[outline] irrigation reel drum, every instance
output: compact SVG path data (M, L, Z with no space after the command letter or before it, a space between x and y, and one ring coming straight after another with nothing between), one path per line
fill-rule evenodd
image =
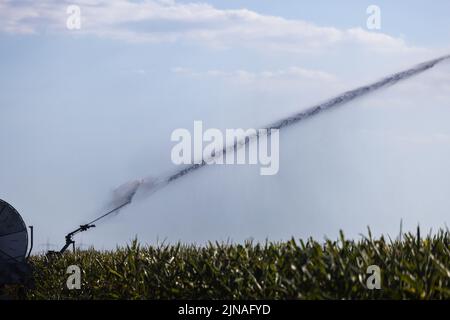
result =
M3 285L10 284L18 284L27 285L31 284L32 276L31 268L27 261L32 249L33 243L33 230L31 226L30 248L27 256L28 240L28 235L26 226L20 214L10 205L6 202L0 199L0 289Z

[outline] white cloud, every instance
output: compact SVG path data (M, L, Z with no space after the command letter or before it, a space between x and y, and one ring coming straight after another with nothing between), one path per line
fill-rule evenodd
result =
M351 44L372 50L402 52L406 50L418 50L407 45L403 40L386 34L370 32L360 28L342 29L318 26L308 22L261 14L247 9L223 10L204 3L177 3L173 1L146 1L132 2L124 0L85 0L76 2L81 7L82 19L82 29L75 32L128 41L161 42L178 42L197 43L213 47L224 48L236 46L258 48L265 50L286 50L298 52L327 49L334 46ZM66 1L48 0L37 3L36 1L25 1L18 5L11 1L0 0L0 31L11 33L37 33L42 30L56 32L72 32L65 29L67 15L65 9L70 3Z
M241 70L228 71L224 70L212 69L205 71L196 71L189 68L181 67L174 67L171 71L176 74L185 75L196 77L210 77L231 78L249 81L264 80L297 80L301 79L311 81L317 81L321 83L326 82L333 82L337 80L336 76L332 74L323 71L306 69L294 66L286 69L269 70L265 70L257 72L239 69Z
M147 71L146 73L146 70L142 69L136 69L131 71L134 73L140 75L146 75Z

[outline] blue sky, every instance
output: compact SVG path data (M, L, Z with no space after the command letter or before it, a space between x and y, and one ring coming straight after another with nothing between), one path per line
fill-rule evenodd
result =
M60 244L65 233L100 213L112 189L129 180L149 175L158 176L175 168L170 159L170 132L181 127L192 128L193 120L203 120L206 126L219 128L258 127L348 89L376 80L385 75L450 52L450 3L446 1L313 1L165 1L0 1L0 151L0 197L14 205L22 214L27 223L35 225L38 247L47 240ZM93 231L82 235L83 242L106 248L125 243L136 234L144 242L154 243L158 239L201 243L209 240L284 239L291 237L335 237L340 227L355 237L369 224L376 233L396 234L401 218L410 230L420 223L426 228L441 228L448 220L450 168L450 130L447 125L450 114L450 67L447 63L409 81L282 133L280 173L273 177L260 177L257 168L237 166L209 168L134 204ZM366 7L373 3L381 8L381 30L366 29ZM70 4L80 5L82 24L80 30L68 30L66 8Z

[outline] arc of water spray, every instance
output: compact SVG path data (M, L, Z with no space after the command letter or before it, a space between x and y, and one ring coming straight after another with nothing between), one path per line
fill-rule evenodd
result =
M450 54L442 57L419 64L412 68L391 75L371 84L360 87L343 93L335 97L288 117L275 122L265 127L269 133L271 129L281 129L312 117L324 111L340 106L358 98L378 90L395 84L400 81L405 80L413 76L432 68L437 64L450 58ZM131 203L139 188L147 188L153 192L174 181L206 165L212 159L203 159L201 163L193 164L174 173L160 179L154 180L148 179L134 180L127 183L117 189L122 189L118 198L123 200L113 209L92 221L91 224L100 220L118 211ZM213 156L212 158L223 156L228 152L246 145L256 137L257 139L259 132L254 137L247 137L240 141L236 141L233 145L224 148L221 153Z

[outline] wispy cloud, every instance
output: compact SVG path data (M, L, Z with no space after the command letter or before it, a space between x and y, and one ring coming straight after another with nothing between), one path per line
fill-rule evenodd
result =
M342 45L352 45L377 51L400 52L407 50L420 50L407 45L404 40L386 34L370 32L358 27L347 29L320 26L301 20L261 14L247 9L223 10L204 3L178 3L174 1L154 1L98 0L85 0L77 2L81 9L82 19L82 28L75 33L88 34L127 41L150 42L170 42L195 43L217 48L225 48L237 46L262 48L266 50L286 50L298 52L316 50L323 50ZM71 3L67 1L47 0L38 2L34 1L26 1L19 4L6 0L0 0L0 31L10 33L21 33L58 32L70 32L65 29L67 16L66 7Z
M271 80L269 79L277 80L281 79L290 80L297 79L310 80L322 82L329 82L337 80L335 76L326 72L317 70L313 70L297 67L291 67L286 69L266 70L257 72L245 70L237 70L229 71L217 69L212 69L204 71L197 71L190 68L180 67L174 67L171 71L177 74L198 77L212 77L238 79L251 81L262 80Z

